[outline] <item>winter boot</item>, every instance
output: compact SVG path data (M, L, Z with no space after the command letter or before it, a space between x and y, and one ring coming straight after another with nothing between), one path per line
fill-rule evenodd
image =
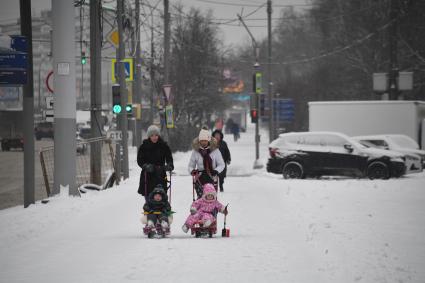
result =
M183 232L186 233L188 232L189 228L185 223L182 227Z
M165 221L163 221L165 220L161 221L161 226L164 231L168 229L169 228L169 224Z
M154 222L151 220L150 219L147 223L147 226L152 229L155 227Z
M208 219L208 220L205 221L203 225L203 227L207 227L206 228L210 226L212 223L212 221Z

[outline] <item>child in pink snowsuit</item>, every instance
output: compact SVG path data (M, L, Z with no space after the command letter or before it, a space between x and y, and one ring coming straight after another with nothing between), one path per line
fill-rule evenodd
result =
M185 233L197 223L202 223L204 227L208 227L216 220L213 214L215 212L219 212L223 213L227 215L227 209L217 200L216 195L216 191L213 185L208 183L203 186L203 194L201 198L192 203L192 205L190 209L191 215L189 215L185 223L182 228Z

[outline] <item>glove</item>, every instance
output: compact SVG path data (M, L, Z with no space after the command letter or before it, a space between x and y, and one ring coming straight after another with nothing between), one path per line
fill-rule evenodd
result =
M148 163L143 165L143 169L147 172L151 173L154 172L154 168L155 169L153 164Z
M224 215L227 215L228 213L227 206L226 206L223 212Z
M198 210L194 207L191 207L190 210L190 212L192 215L196 213L197 211Z
M217 170L212 170L211 174L213 175L211 176L217 176L219 174Z
M172 171L174 168L175 167L171 164L167 164L164 166L164 170L167 171Z
M198 174L198 170L195 169L191 171L191 175L194 176L196 176Z

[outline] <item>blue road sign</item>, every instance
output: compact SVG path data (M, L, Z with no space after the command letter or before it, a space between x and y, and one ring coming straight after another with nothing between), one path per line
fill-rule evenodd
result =
M28 57L26 53L21 52L7 51L2 51L4 52L0 52L0 69L21 68L27 68L28 62Z
M295 107L292 99L274 98L272 102L274 120L281 122L293 122L295 114ZM260 95L260 116L263 122L268 121L269 117L270 109L268 104L268 100L265 95Z
M10 37L12 38L11 45L11 49L21 52L28 52L28 42L26 37L25 36L17 35L11 35Z
M27 70L25 69L0 69L0 85L19 85L26 84L27 82Z
M130 77L130 62L125 62L127 61L123 62L125 70L125 75L126 79L129 79ZM115 63L114 72L115 78L119 77L118 76L118 67L116 61Z

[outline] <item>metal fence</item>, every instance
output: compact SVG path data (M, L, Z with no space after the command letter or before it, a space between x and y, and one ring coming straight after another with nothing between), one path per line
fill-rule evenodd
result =
M76 184L78 188L85 184L95 184L104 188L112 186L115 180L114 151L110 140L105 137L95 138L85 140L77 143L76 154ZM54 146L46 147L41 149L39 154L44 182L47 195L50 196L54 181ZM95 156L100 156L101 180L96 182L91 175L91 166L93 162L99 162L99 158L92 160L91 153L92 150L96 150L96 148L101 151Z

